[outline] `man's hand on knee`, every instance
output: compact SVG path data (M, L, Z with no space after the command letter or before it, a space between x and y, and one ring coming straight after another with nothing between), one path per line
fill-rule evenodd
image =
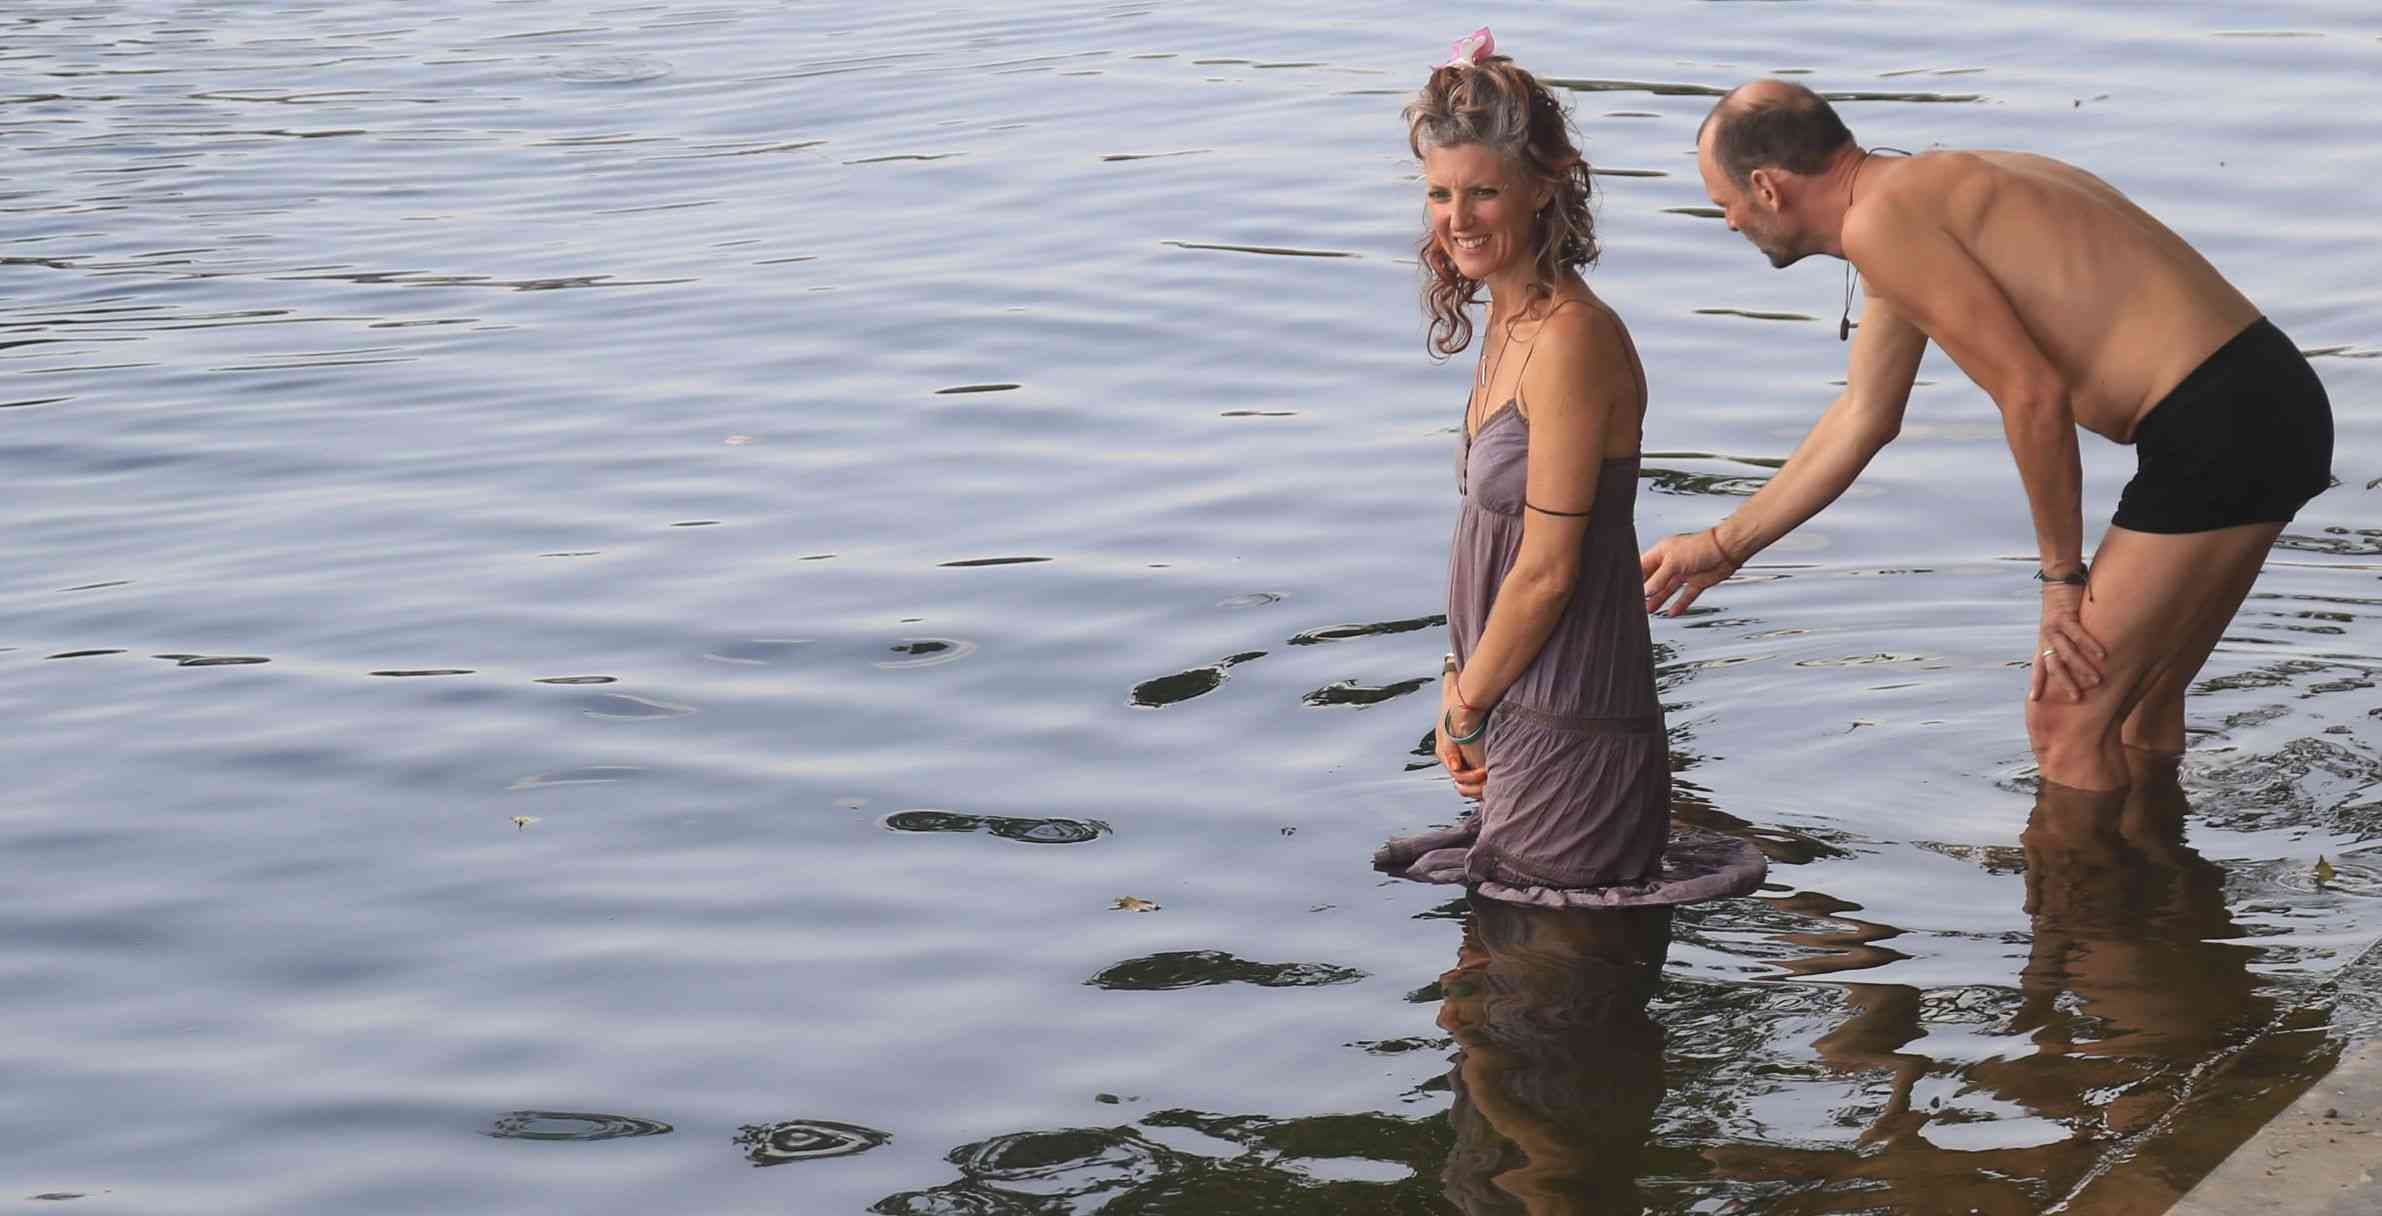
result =
M2031 671L2029 699L2039 701L2047 695L2077 703L2103 680L2107 650L2084 629L2080 615L2085 588L2055 583L2044 586L2036 652Z

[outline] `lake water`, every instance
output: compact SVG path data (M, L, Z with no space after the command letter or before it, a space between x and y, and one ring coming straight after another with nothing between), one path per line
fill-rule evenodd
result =
M1418 17L1410 5L570 3L24 3L0 17L0 468L10 503L0 542L0 854L0 1200L89 1212L1311 1213L1520 1211L1514 1161L1543 1174L1531 1212L2154 1212L2382 1017L2343 968L2382 933L2382 292L2370 262L2382 21L2371 5L1735 4L1484 5ZM1640 535L1708 525L1786 454L1835 390L1837 262L1776 273L1702 209L1691 139L1714 89L1775 70L1835 93L1865 143L2027 147L2095 168L2196 242L2317 360L2339 414L2338 487L2303 512L2202 678L2178 834L2023 832L2034 803L2019 711L2033 626L2030 529L1989 401L1932 355L1903 435L1850 495L1684 619L1657 624L1684 820L1752 836L1772 857L1770 890L1678 915L1652 1004L1608 926L1490 912L1369 870L1374 844L1460 810L1425 756L1466 361L1426 358L1410 260L1421 204L1396 111L1451 39L1484 22L1527 67L1563 80L1603 186L1600 288L1632 323L1654 386ZM2106 520L2131 459L2087 446L2087 523Z

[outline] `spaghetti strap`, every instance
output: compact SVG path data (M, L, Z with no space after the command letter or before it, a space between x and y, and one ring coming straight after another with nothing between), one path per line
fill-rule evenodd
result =
M1529 364L1536 351L1538 338L1534 338L1525 353L1524 361L1513 382L1513 398L1517 412L1527 419L1527 410L1522 401L1522 391ZM1539 323L1541 327L1540 336L1544 333L1543 327L1565 308L1572 304L1582 302L1576 296L1558 301Z

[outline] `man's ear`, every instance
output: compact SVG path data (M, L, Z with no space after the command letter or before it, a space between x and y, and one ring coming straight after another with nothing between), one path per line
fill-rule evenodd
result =
M1765 167L1752 170L1748 180L1748 194L1751 199L1757 200L1764 209L1775 212L1782 209L1784 202L1780 177L1774 170Z

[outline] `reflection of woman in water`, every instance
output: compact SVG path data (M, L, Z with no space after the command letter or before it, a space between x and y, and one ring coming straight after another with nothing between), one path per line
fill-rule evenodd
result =
M1599 252L1590 213L1591 177L1560 104L1534 76L1497 54L1485 29L1462 41L1404 112L1426 189L1428 228L1420 249L1433 352L1450 357L1471 344L1471 305L1488 292L1481 357L1463 420L1458 482L1463 498L1453 543L1448 614L1453 650L1445 666L1435 748L1462 792L1482 800L1463 828L1393 841L1375 859L1379 867L1424 881L1467 882L1491 897L1556 907L1631 905L1668 883L1706 878L1691 898L1743 892L1759 881L1759 854L1715 837L1664 861L1669 828L1669 756L1639 578L1632 508L1648 387L1627 327L1580 275Z
M1455 1144L1443 1175L1447 1196L1467 1215L1522 1213L1538 1216L1599 1216L1642 1212L1637 1185L1645 1143L1664 1084L1663 1030L1645 1014L1668 948L1669 909L1552 910L1475 900L1456 967L1443 975L1439 1022L1460 1044L1451 1075Z

